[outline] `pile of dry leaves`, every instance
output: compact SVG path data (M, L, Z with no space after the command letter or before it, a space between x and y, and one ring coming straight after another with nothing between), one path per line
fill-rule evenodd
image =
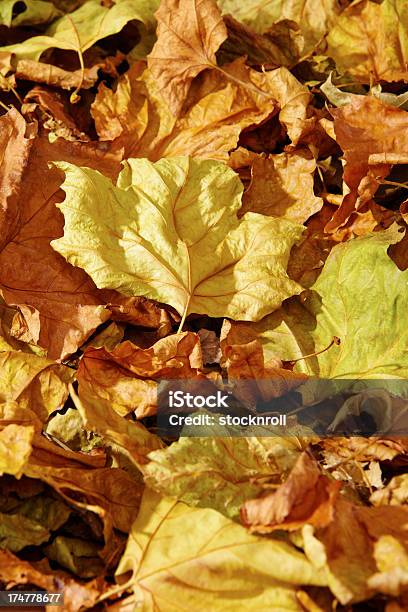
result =
M408 1L400 0L158 0L0 0L0 540L0 587L65 591L65 611L94 610L160 612L384 610L398 612L408 609L408 494L405 380L408 376L408 243L405 232L408 221ZM230 385L245 411L295 390L303 403L291 412L296 435L183 437L170 439L156 435L157 387L160 380L189 378L200 384ZM317 377L339 388L348 379L393 381L393 391L361 387L360 393L330 404L333 432L348 410L374 413L376 436L319 436L310 411L325 399ZM387 435L388 424L400 420L400 435Z

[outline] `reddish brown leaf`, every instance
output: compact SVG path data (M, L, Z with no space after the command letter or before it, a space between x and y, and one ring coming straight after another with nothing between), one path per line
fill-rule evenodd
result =
M267 533L278 529L295 530L305 524L310 524L316 527L325 527L333 520L335 502L342 484L322 474L317 462L305 451L298 459L287 480L275 492L262 497L245 502L241 509L241 521L253 531Z
M393 164L408 164L408 114L404 111L385 104L371 96L354 97L352 103L331 112L335 118L334 125L337 141L343 151L345 161L344 180L349 188L350 192L346 194L340 207L326 226L326 231L332 231L343 225L349 218L353 211L358 210L373 197L382 181L389 173Z
M179 115L194 77L207 68L216 66L216 60L215 53L227 37L227 31L222 19L220 11L214 0L163 0L156 14L158 23L157 34L158 39L148 59L148 65L171 109L175 115Z
M150 348L142 349L126 340L111 351L101 348L88 348L85 352L78 371L79 397L84 403L98 401L100 406L110 406L123 416L135 411L137 417L141 418L155 413L157 405L157 380L162 379L170 379L189 378L197 376L203 365L199 337L191 332L169 336L160 340Z
M59 188L63 178L62 172L49 165L52 161L64 159L71 162L96 168L112 177L118 172L118 154L109 151L107 146L91 144L69 143L61 139L51 144L46 136L40 135L31 144L30 156L21 180L13 223L14 229L10 238L4 245L0 253L0 289L6 302L20 307L31 330L39 330L38 344L47 349L50 357L59 358L74 352L99 324L109 317L109 312L102 307L103 302L93 283L81 269L72 267L50 247L50 241L63 234L63 217L54 204L63 200L64 194ZM14 121L18 121L22 130L22 119L15 116ZM19 140L24 144L24 133L20 132ZM6 115L0 121L10 122ZM9 224L4 231L10 235ZM3 178L9 181L9 173ZM12 155L7 163L14 161Z

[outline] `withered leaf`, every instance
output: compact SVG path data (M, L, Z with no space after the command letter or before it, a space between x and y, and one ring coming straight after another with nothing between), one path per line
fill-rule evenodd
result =
M104 581L99 578L84 584L74 579L71 575L57 571L52 570L49 566L40 566L39 570L34 565L27 561L23 561L7 550L0 550L0 577L5 583L10 584L34 585L42 589L55 592L57 586L62 584L65 592L66 601L65 605L67 612L77 612L80 606L91 607L96 601L105 588Z
M239 222L236 215L241 203L242 186L237 176L223 164L215 161L199 161L188 158L174 158L153 164L146 160L131 159L126 162L115 186L100 173L68 164L59 164L67 176L63 187L67 198L59 206L65 217L64 237L53 241L53 247L71 263L85 269L100 288L114 289L131 296L145 296L172 305L184 319L191 312L242 319L256 320L280 305L284 298L300 292L300 287L288 278L285 271L290 248L300 235L301 227L286 220L249 213ZM104 211L108 205L113 214L107 218L100 209L102 192ZM200 224L196 222L198 210L202 215Z
M263 607L273 610L299 610L293 586L299 582L323 585L325 580L322 572L314 570L304 556L292 546L284 542L263 539L247 533L244 528L213 510L206 508L192 508L172 498L163 497L147 488L142 502L142 506L129 538L126 550L117 570L118 577L131 571L131 576L127 584L144 605L162 611L181 605L195 608L204 605L215 611L232 610L238 598L246 610L256 611ZM191 571L198 563L200 567L200 572ZM189 537L180 538L180 530ZM211 581L212 589L206 588Z
M45 135L36 137L31 143L30 159L25 163L25 172L18 180L18 194L10 212L10 220L4 219L5 229L1 236L8 236L0 253L0 289L6 303L19 305L30 330L40 346L47 348L49 357L63 357L74 352L99 324L109 317L109 313L103 307L103 299L96 291L94 284L82 271L71 267L50 246L50 241L63 233L63 219L54 205L64 197L59 188L62 181L62 174L54 167L49 167L50 160L64 159L101 168L109 175L115 174L118 156L97 145L81 143L69 143L61 139L51 145ZM15 147L25 146L22 120L14 113L14 121L20 124L20 141ZM14 163L14 158L7 158L7 164ZM8 121L6 116L0 118L0 122ZM4 180L9 181L9 174L4 174Z
M305 39L303 53L307 55L336 21L339 13L339 3L334 0L290 0L282 2L282 0L269 0L262 2L255 0L248 0L243 4L236 0L216 0L225 13L231 13L237 19L252 26L258 32L266 32L276 23L285 19L294 21L298 24Z
M158 23L157 32L158 39L148 59L148 64L153 76L157 81L162 92L168 101L171 109L175 115L179 115L181 111L192 81L194 77L207 68L216 66L216 58L215 53L227 37L227 31L219 10L214 0L162 0L160 7L156 13Z
M31 408L43 421L55 410L63 406L68 395L68 383L74 378L71 370L60 364L54 362L47 358L18 351L0 352L0 403L14 401L22 407Z
M241 521L254 532L267 533L278 529L295 530L306 524L313 525L317 527L326 527L334 518L334 505L342 484L321 473L317 462L305 451L298 459L285 483L281 484L277 491L255 499L245 501L241 509Z
M243 404L252 409L256 407L257 402L264 402L284 395L299 386L307 380L307 375L284 368L281 359L274 357L265 360L262 344L257 338L245 340L245 327L241 323L236 326L225 320L221 332L221 347L223 359L222 364L226 369L234 394Z
M295 154L282 153L264 158L260 157L254 161L251 170L251 182L243 197L243 203L240 214L250 211L272 216L283 217L302 224L311 216L320 210L323 204L322 199L315 196L313 189L313 175L316 168L316 161L304 154Z
M407 545L406 527L408 519L408 510L402 507L386 506L375 508L356 506L339 497L335 507L335 513L333 521L326 527L314 530L310 525L303 527L304 548L306 555L316 567L321 569L325 567L329 586L332 592L343 605L351 602L364 600L373 595L374 591L371 584L371 578L377 570L374 554L374 545L384 536L391 536Z
M1 0L0 17L0 586L8 592L33 591L64 592L66 612L104 609L114 612L193 610L199 612L369 610L402 612L408 609L407 422L408 331L406 314L408 278L407 1L393 0ZM186 419L164 432L161 409L171 412L170 390L180 390ZM285 414L286 425L269 426L269 418ZM202 400L216 393L219 405Z
M348 187L347 193L344 197L341 205L326 226L326 231L331 231L344 224L354 210L358 210L374 196L382 180L386 178L394 164L408 164L408 139L407 135L408 117L406 111L389 106L370 96L363 96L354 98L351 104L333 110L336 140L342 149L345 161L344 180Z
M369 0L359 0L347 8L338 19L327 38L328 46L327 53L335 59L338 69L342 71L346 71L354 77L366 83L373 79L377 82L382 81L391 81L408 80L407 64L408 60L408 12L405 0L385 0L381 3L375 3Z
M241 504L262 492L264 484L286 475L296 462L300 452L297 439L275 437L223 438L182 438L167 448L149 453L149 461L143 468L146 484L165 495L175 497L193 506L210 507L231 518L238 518Z
M199 337L191 332L168 336L160 340L150 348L142 349L128 341L118 344L112 351L105 348L89 348L85 351L78 370L79 396L83 403L98 402L100 409L111 407L122 416L134 412L139 419L155 413L157 406L157 381L164 379L187 378L197 376L203 365Z
M234 82L229 82L221 75L214 72L203 75L203 84L195 93L194 100L183 117L176 119L161 96L157 82L149 70L145 70L143 64L137 62L120 80L114 93L102 84L91 110L99 136L104 139L116 139L124 147L126 157L148 157L152 162L164 157L173 157L181 155L189 155L193 157L217 159L224 161L228 160L228 152L236 147L241 131L250 126L259 124L278 111L274 101L257 95ZM258 81L264 80L262 76L252 71L251 76Z

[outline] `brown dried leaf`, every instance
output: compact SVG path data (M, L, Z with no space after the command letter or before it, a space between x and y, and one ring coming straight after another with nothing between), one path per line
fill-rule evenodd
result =
M155 14L158 22L157 33L158 40L148 58L149 67L172 111L176 116L180 115L192 81L203 70L216 67L216 52L227 37L227 31L219 10L214 0L162 0L160 7Z
M47 349L50 357L63 357L74 352L99 324L109 317L109 312L102 307L103 302L93 283L82 270L72 267L50 247L50 241L63 234L63 217L54 204L63 200L64 194L59 188L63 178L62 172L49 165L51 161L63 159L81 165L87 165L105 172L109 176L116 175L119 155L103 145L79 143L69 143L61 139L51 144L45 136L38 136L32 141L30 156L21 180L14 213L4 228L4 235L11 237L4 244L0 254L0 289L7 304L19 306L34 337L39 332L38 344ZM12 112L13 122L18 122L22 128L22 119ZM14 159L12 154L7 160L6 168ZM24 134L20 131L19 142L24 141ZM7 116L1 118L0 122L10 121ZM2 179L9 180L9 173Z
M20 59L17 63L15 74L15 78L31 81L65 89L76 89L74 88L89 89L94 85L98 78L98 70L102 67L99 63L83 70L69 71L54 65L41 62L29 59Z
M346 71L355 78L368 84L373 79L377 82L382 81L391 81L408 80L408 45L407 41L408 25L408 14L406 0L385 0L381 3L368 0L360 0L351 4L340 16L327 38L328 44L327 54L335 59L338 69L342 72Z
M374 506L395 505L408 505L408 474L402 474L391 479L387 486L380 490L374 492L370 497L370 501Z
M408 164L408 114L403 110L389 106L370 96L359 96L354 99L352 103L337 109L332 110L336 139L343 152L345 163L343 179L350 191L344 197L341 205L326 226L326 231L333 231L344 224L355 210L359 210L365 203L371 200L381 182L389 173L393 164Z
M35 132L27 126L24 120L14 108L6 115L0 118L0 237L0 250L8 242L9 238L13 236L18 226L20 214L18 198L23 174L28 162Z
M313 190L313 175L316 168L316 161L303 153L284 153L256 159L253 163L251 172L252 176L250 185L244 194L241 215L248 211L273 216L281 216L298 223L303 223L311 216L320 210L323 204L323 200L315 196Z
M383 536L391 536L407 545L407 538L408 510L402 507L386 506L375 508L356 506L339 497L336 502L334 519L327 527L313 531L313 527L308 525L303 528L304 549L308 558L319 568L326 567L329 587L342 605L370 598L374 593L369 580L377 569L374 557L374 545Z
M275 492L255 499L246 501L241 508L241 521L254 532L267 533L277 529L296 530L305 524L309 524L317 527L326 527L334 518L334 506L341 487L340 483L322 474L317 463L307 452L303 452L297 461L288 478Z
M157 380L164 379L191 378L198 375L199 370L203 367L199 337L191 332L168 336L160 340L150 348L142 349L127 341L123 342L110 351L104 348L88 348L85 352L80 364L77 377L79 382L79 397L85 405L97 401L100 408L111 407L122 416L135 412L138 419L155 413L157 406Z
M57 592L63 589L65 597L64 610L67 612L78 612L82 607L89 608L93 606L98 598L105 589L106 585L101 577L83 584L76 580L68 573L53 570L43 564L37 568L35 564L22 560L7 550L0 550L0 580L12 588L15 585L34 585L49 592Z
M161 95L156 81L149 70L145 70L142 63L134 65L120 80L115 92L102 85L92 106L92 111L99 137L105 139L116 139L125 150L125 157L147 157L153 161L166 157L189 155L193 157L217 159L224 161L228 160L228 152L236 147L242 130L260 123L277 111L277 105L271 97L256 95L242 85L231 82L215 71L204 75L201 84L197 89L184 117L175 119ZM261 75L251 70L249 75L256 82L264 81Z
M249 324L241 323L236 323L225 320L221 333L221 347L223 358L223 365L227 370L229 380L234 383L234 395L250 408L255 408L257 401L265 401L282 396L303 383L308 377L301 373L296 373L284 368L279 358L271 359L265 364L263 351L261 342L256 337L256 333Z

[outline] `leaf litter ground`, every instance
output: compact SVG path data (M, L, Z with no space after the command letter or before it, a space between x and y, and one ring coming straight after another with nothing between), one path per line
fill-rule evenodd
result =
M268 2L225 0L4 0L0 1L0 586L65 592L64 610L157 611L280 611L378 610L400 612L408 608L407 325L408 3L404 0L288 0ZM290 428L271 435L234 436L229 429L199 437L160 435L157 419L159 384L167 379L194 385L195 390L229 387L243 415L276 401L290 418ZM360 383L351 394L350 380Z

